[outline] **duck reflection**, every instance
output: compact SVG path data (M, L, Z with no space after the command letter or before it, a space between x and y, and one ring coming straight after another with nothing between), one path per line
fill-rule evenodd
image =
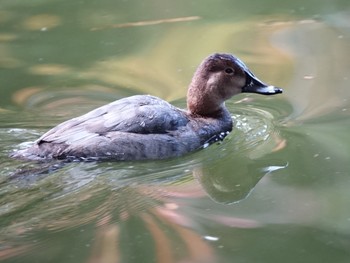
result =
M279 166L270 166L272 160L262 160L256 161L244 156L236 156L235 160L225 160L215 163L204 164L200 167L196 168L193 173L195 178L199 181L206 193L216 202L224 204L230 204L238 202L245 198L249 195L260 180L267 174L273 171L285 168L285 165Z
M21 235L36 237L44 233L48 237L44 244L52 242L52 248L56 247L51 253L69 249L73 229L82 228L90 235L77 237L79 242L89 244L85 251L89 256L83 262L141 262L149 260L153 262L215 262L217 258L216 241L224 236L216 237L207 229L205 222L211 222L223 227L250 228L260 227L262 223L252 220L204 211L200 206L212 206L207 196L220 203L227 204L238 202L247 197L264 175L284 166L270 166L271 160L259 161L237 156L233 160L231 155L213 160L206 159L199 162L176 166L169 170L168 162L160 163L159 171L145 172L155 165L144 163L137 168L123 164L116 170L115 164L107 163L71 163L44 176L41 170L36 182L32 173L28 186L18 177L8 185L18 183L18 187L7 196L27 196L27 191L30 187L32 201L22 197L20 207L28 207L25 212L11 211L15 223L1 226L10 237L21 231ZM40 244L28 247L26 243L11 243L9 239L3 237L1 242L7 251L18 251L18 255L13 256L33 254L32 250L40 249ZM56 235L59 235L61 244L57 250ZM185 172L183 167L193 167ZM15 207L16 200L11 199ZM3 196L2 201L8 203Z

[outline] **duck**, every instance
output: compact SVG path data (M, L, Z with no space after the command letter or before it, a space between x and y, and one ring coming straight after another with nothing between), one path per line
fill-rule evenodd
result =
M20 159L45 161L54 160L113 160L122 161L145 160L153 160L177 157L196 151L225 138L233 129L233 123L231 115L225 105L225 101L240 93L256 93L264 95L272 95L282 93L282 89L274 86L268 85L258 79L239 58L231 54L223 53L215 53L205 58L195 72L187 92L187 109L180 109L157 97L150 95L136 95L120 99L95 109L83 115L63 122L45 133L29 147L12 153L11 157Z

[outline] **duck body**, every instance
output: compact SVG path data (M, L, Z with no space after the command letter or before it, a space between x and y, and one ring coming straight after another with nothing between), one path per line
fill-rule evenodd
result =
M195 73L188 91L187 99L188 109L184 110L175 107L160 98L148 95L137 95L121 99L93 110L83 115L64 122L45 133L29 148L14 152L11 156L17 158L32 160L50 160L54 159L81 160L139 160L162 159L180 156L199 149L206 145L218 140L222 140L232 129L233 124L231 116L224 104L225 100L238 93L245 92L255 92L265 94L274 94L281 93L281 90L272 86L268 86L257 79L240 60L229 54L214 54L203 61Z
M179 156L198 149L211 141L223 136L222 131L228 132L232 130L232 121L229 113L225 111L222 115L209 118L194 116L183 110L177 108L165 101L151 95L137 95L121 99L96 109L82 116L63 122L40 137L31 148L16 152L19 158L21 156L27 159L39 160L44 159L77 159L86 160L105 159L128 160L162 159Z

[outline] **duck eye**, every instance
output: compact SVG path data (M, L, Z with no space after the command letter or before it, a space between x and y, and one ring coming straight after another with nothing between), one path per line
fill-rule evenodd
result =
M225 73L229 74L233 74L234 70L231 68L226 68L225 71Z

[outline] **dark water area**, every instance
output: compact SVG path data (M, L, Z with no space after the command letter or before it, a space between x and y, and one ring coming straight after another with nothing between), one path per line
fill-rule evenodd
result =
M350 262L350 135L350 1L215 1L151 1L139 3L129 1L1 0L0 8L0 262L9 262L314 262ZM117 99L136 94L149 94L158 96L180 107L185 107L187 86L194 71L203 58L214 52L228 52L239 56L259 78L270 84L283 87L284 93L278 96L240 95L226 102L236 126L223 142L186 156L169 160L138 162L73 162L64 164L57 162L42 164L11 159L8 154L17 149L25 148L47 130L61 122Z

